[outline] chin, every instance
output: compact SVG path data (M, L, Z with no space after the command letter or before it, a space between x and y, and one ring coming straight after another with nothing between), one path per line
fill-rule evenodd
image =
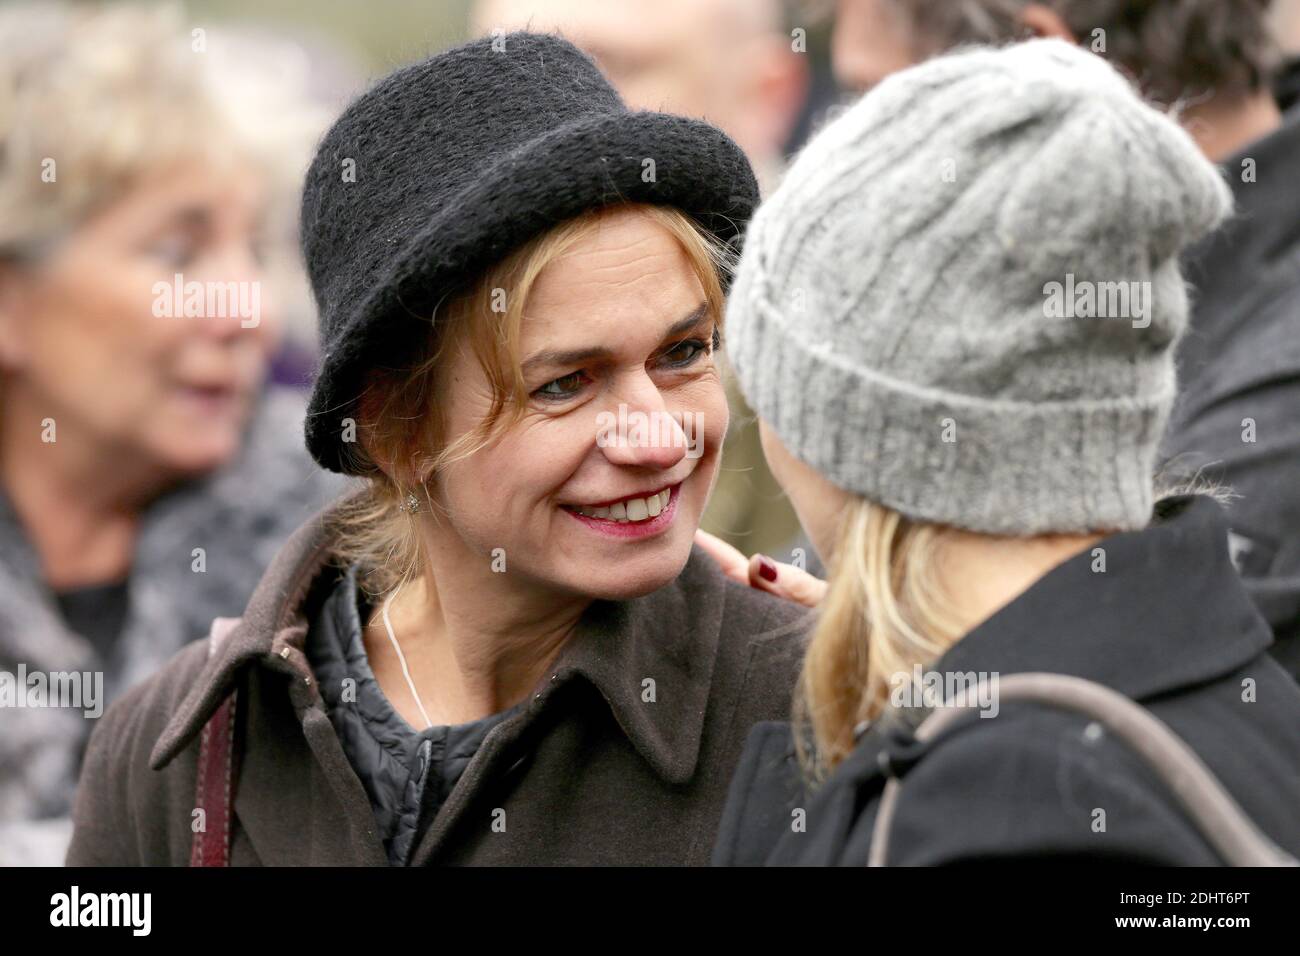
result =
M199 477L219 469L232 461L239 451L240 443L238 435L214 436L207 440L196 442L193 436L174 441L160 448L159 453L155 456L167 470L190 477Z
M613 601L624 601L644 596L670 584L680 575L690 557L690 541L683 547L674 546L671 550L665 550L630 561L624 560L618 564L594 562L589 566L574 570L569 578L577 583L575 590L595 599ZM616 568L616 573L610 574Z

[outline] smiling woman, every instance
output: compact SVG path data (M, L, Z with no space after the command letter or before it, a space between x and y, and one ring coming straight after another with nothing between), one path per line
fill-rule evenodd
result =
M499 547L529 568L528 555L546 555L546 576L586 590L596 578L603 597L635 596L665 584L679 573L714 478L728 414L716 364L728 248L676 209L641 203L593 209L538 236L492 267L444 308L424 339L424 356L409 369L377 371L359 402L358 441L348 447L350 470L372 476L366 490L337 510L338 551L367 569L362 582L372 594L386 593L426 572L428 554L451 558L467 531L481 551ZM404 504L413 492L426 510L443 517L433 533L450 532L450 539L433 546L415 534ZM663 416L670 424L633 438L599 430L618 413ZM585 538L591 532L616 539L663 537L654 549L639 549L635 560L611 550L603 537ZM676 423L686 415L703 427L689 437ZM568 565L556 563L544 542L575 558Z
M758 195L753 175L738 147L708 123L627 109L589 58L561 38L522 33L472 43L391 74L350 106L322 142L303 189L303 248L321 316L324 357L306 430L308 447L323 467L360 477L358 493L305 526L279 556L238 624L217 623L210 643L190 648L101 723L87 755L70 863L419 864L435 863L706 864L731 771L752 723L787 715L805 631L803 609L731 581L692 541L716 476L729 417L717 357L728 262ZM208 815L205 834L190 829L196 805Z

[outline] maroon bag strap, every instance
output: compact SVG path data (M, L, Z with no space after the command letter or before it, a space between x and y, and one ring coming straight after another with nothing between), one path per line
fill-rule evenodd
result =
M226 867L230 865L232 808L238 773L235 739L237 691L233 689L204 726L200 735L195 804L204 814L204 828L194 834L191 851L190 866ZM209 639L209 657L213 656L224 639L238 623L238 619L216 618L213 623Z

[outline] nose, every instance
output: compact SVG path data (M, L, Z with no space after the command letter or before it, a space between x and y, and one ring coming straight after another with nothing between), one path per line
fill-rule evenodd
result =
M198 280L221 287L212 299L215 314L207 315L200 324L202 333L212 339L228 344L234 340L261 336L263 323L271 316L262 269L250 250L244 244L232 242L225 244L211 256Z
M612 405L600 412L597 424L597 442L608 461L616 465L662 471L674 468L687 454L690 442L678 419L669 411L658 388L643 372L631 388L622 390Z

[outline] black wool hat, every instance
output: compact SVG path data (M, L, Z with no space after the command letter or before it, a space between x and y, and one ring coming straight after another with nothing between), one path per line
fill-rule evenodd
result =
M367 368L407 365L438 304L533 237L588 210L622 202L641 202L676 207L733 248L758 199L758 186L745 155L723 132L702 121L660 113L629 111L590 58L561 37L520 32L474 41L394 72L352 103L325 136L306 176L301 214L301 243L321 322L322 365L311 397L305 430L308 449L323 468L350 471L344 451L344 420L354 415Z

